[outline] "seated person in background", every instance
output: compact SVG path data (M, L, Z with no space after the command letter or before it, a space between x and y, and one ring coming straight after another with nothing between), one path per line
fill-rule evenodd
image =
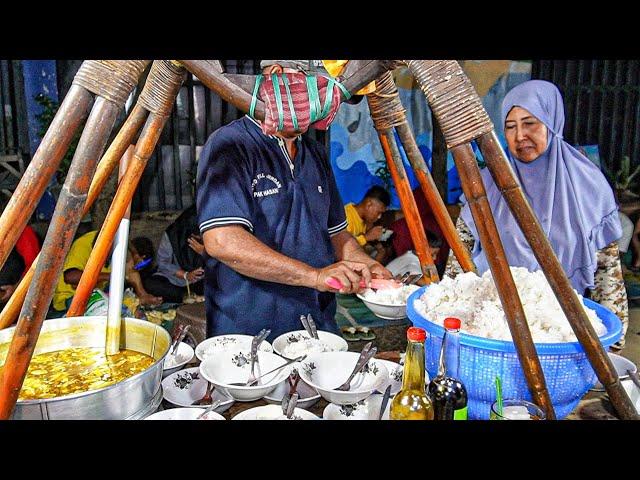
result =
M20 279L25 268L25 262L17 250L17 248L13 248L0 272L0 306L3 306L9 299L13 293Z
M144 279L145 288L151 293L162 296L166 302L182 303L187 290L186 286L188 281L190 291L202 296L203 290L204 264L202 256L204 248L197 223L196 206L194 205L183 211L180 215L166 230L161 239L156 256L157 266L157 271Z
M30 268L40 251L41 246L37 235L31 226L27 225L24 229L17 241L15 247L17 251L23 259L25 264L23 274Z
M380 261L385 256L386 252L383 245L378 241L382 235L384 230L382 226L373 226L381 217L389 205L391 201L390 195L387 190L377 185L370 188L365 194L361 202L357 204L349 203L345 205L345 212L348 224L346 230L355 237L359 245L363 247L367 253L371 253L375 248L376 251L376 261Z
M427 233L427 238L432 249L432 256L440 277L443 274L449 253L449 247L420 187L417 187L413 192L417 207L424 227ZM390 225L390 229L393 231L392 242L393 249L396 257L401 257L406 251L415 250L406 219L404 217L397 220ZM433 255L437 250L437 256Z
M419 259L414 250L407 250L401 255L395 258L386 265L387 269L392 272L393 275L403 275L404 273L409 272L413 274L422 272ZM427 231L427 239L429 243L431 255L434 259L439 258L439 255L442 249L442 240L432 232Z
M58 313L66 311L70 305L72 299L85 267L88 261L98 233L96 229L77 238L72 244L64 263L63 272L59 279L55 289L52 304L53 309ZM155 297L146 292L138 275L132 275L132 285L136 294L140 299L141 305L156 305L162 302L162 298ZM95 287L104 291L110 278L110 257L108 257L107 264L103 268L98 277L98 282Z

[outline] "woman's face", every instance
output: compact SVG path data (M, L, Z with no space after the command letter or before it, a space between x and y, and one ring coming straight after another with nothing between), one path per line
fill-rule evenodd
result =
M547 148L547 127L539 120L526 110L520 107L515 106L509 112L505 120L505 135L509 150L514 157L519 160L526 163L532 162L540 156Z

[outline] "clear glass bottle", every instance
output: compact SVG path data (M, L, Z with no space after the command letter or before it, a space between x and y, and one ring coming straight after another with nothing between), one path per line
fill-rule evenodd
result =
M403 373L403 382L401 390L394 396L390 409L390 419L395 420L434 420L433 405L425 389L425 345L426 331L417 327L410 327L407 332L407 338L408 342Z
M460 339L459 333L461 322L458 318L449 317L444 320L445 332L442 343L438 375L430 383L428 389L434 408L434 416L436 420L467 420L467 405L468 399L466 389L459 377Z

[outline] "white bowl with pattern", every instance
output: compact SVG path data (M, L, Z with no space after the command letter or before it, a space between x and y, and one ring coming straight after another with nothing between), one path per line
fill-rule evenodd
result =
M268 372L286 363L288 361L277 354L259 351L254 371L256 378L264 373L268 374L260 380L257 386L246 386L230 385L233 383L246 382L250 375L250 355L239 352L221 352L207 356L200 366L200 371L203 377L215 385L227 391L236 401L252 401L260 399L275 389L290 373L294 366L288 365L272 373Z
M232 420L290 420L283 414L281 406L277 405L268 405L251 408L241 412L232 418ZM296 407L294 410L291 420L319 420L319 417L306 410Z
M144 420L198 420L198 416L204 412L204 408L176 408L159 411L145 418ZM223 416L213 411L206 413L206 415L199 420L226 420Z
M234 353L241 352L245 354L250 354L251 344L254 337L250 335L234 334L229 334L212 337L205 340L196 346L195 353L196 357L202 362L211 354L223 352L232 352ZM268 352L274 352L270 342L262 341L258 349L259 351Z
M347 391L335 390L346 381L353 370L360 355L356 352L321 352L311 354L301 362L298 370L302 380L317 390L323 398L332 403L340 405L353 404L368 397L376 390L383 391L389 383L389 374L387 368L381 361L372 358L350 383L350 389Z
M164 378L180 370L194 358L194 349L188 344L184 342L180 342L174 355L169 352L165 357L163 364L163 378Z
M163 398L168 402L179 407L196 407L193 403L201 399L206 393L208 382L200 373L199 367L194 367L176 372L162 380ZM225 411L234 403L234 399L225 391L215 387L212 394L212 401L220 400L221 404L213 410L220 413Z
M343 337L330 332L322 331L317 331L319 339L314 339L304 330L298 330L289 332L281 335L274 340L272 345L274 352L288 359L294 359L306 354L323 351L348 351L348 343Z
M338 405L331 403L326 406L323 412L323 419L328 420L378 420L380 411L382 404L383 395L379 394L374 394L369 397L354 404ZM389 420L391 400L393 398L392 394L387 404L381 420Z

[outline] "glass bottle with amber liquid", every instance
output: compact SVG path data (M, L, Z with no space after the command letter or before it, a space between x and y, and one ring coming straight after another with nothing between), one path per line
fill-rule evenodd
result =
M408 342L405 359L402 388L393 398L390 409L390 420L434 420L434 413L432 403L425 389L425 345L426 331L417 327L410 327L407 332L407 338Z
M434 414L435 420L467 420L467 404L468 400L466 388L459 378L460 338L459 333L461 322L458 318L449 317L444 320L445 332L442 343L438 374L430 383L428 389L434 408Z

